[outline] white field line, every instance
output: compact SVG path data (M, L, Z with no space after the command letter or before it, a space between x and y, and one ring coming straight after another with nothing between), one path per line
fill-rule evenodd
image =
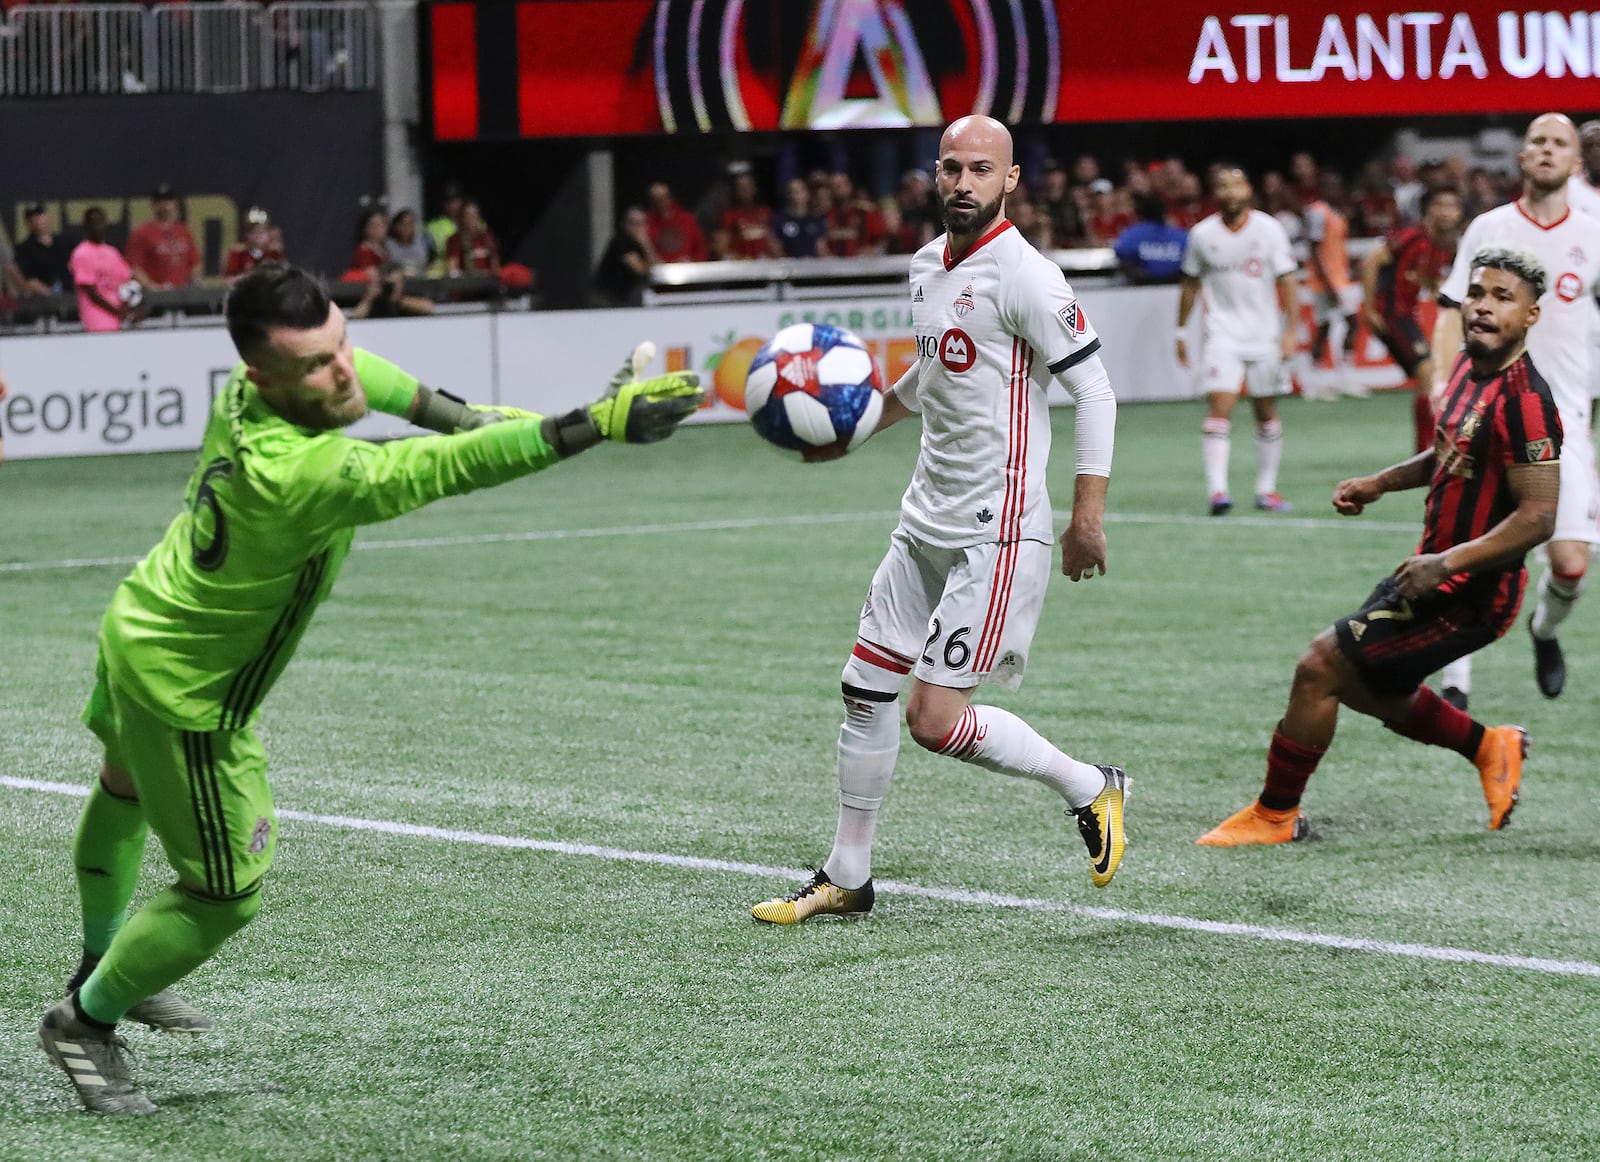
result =
M1071 904L1060 901L883 880L875 885L888 895L905 895L958 904L1058 913L1115 923L1126 923L1246 939L1304 945L1439 962L1474 964L1565 976L1600 977L1600 963L1499 954L1460 948L1343 936L1276 927L1216 921L1158 913L1132 912L1113 908ZM654 864L696 871L729 873L781 880L803 879L807 873L801 869L460 830L397 822L279 809L281 818L344 829L514 850L526 850L636 864ZM0 785L18 790L79 797L88 796L87 786L0 776Z
M422 538L357 541L354 551L428 549L475 545L678 534L714 531L879 522L889 526L898 516L893 511L820 514L794 514L786 516L559 529ZM1106 522L1153 525L1205 525L1220 531L1232 526L1290 528L1300 530L1337 529L1416 533L1420 531L1418 523L1328 518L1241 515L1218 518L1198 515L1134 513L1107 513ZM0 573L17 573L133 565L141 556L112 556L107 557L8 562L0 562ZM1065 522L1071 513L1063 511L1054 514L1057 523Z

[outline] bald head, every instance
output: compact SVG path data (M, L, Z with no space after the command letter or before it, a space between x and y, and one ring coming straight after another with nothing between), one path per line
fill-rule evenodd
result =
M1579 164L1580 154L1578 133L1572 121L1564 114L1551 112L1538 117L1528 126L1518 158L1520 169L1529 192L1542 196L1564 186Z
M1016 186L1020 172L1014 164L1011 135L1003 124L985 115L964 116L950 125L942 136L936 185L954 250L969 246L979 235L1004 218L1004 199Z
M981 154L991 157L1000 168L1009 169L1013 163L1013 146L1011 134L1005 125L991 117L983 115L969 115L958 119L949 125L941 138L940 147L941 156L953 151Z

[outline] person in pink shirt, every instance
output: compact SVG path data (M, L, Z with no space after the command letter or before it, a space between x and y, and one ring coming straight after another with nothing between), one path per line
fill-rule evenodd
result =
M83 222L84 239L73 251L69 260L69 269L77 294L80 318L86 332L118 331L123 321L134 313L135 307L120 298L121 288L132 279L131 270L120 252L105 241L107 221L104 210L97 206L86 211Z

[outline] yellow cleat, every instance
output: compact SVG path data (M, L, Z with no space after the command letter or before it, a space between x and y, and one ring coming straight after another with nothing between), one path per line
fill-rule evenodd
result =
M1122 860L1126 843L1123 817L1126 799L1131 790L1132 781L1121 768L1113 766L1098 766L1105 776L1105 788L1089 805L1072 810L1089 854L1091 878L1096 887L1103 888L1110 883Z
M1196 840L1198 845L1215 846L1243 846L1292 842L1305 838L1309 831L1308 822L1297 806L1286 810L1273 810L1265 807L1257 800L1228 818Z
M1505 827L1520 797L1520 780L1523 760L1529 749L1529 741L1525 730L1518 726L1488 727L1473 763L1477 767L1489 812L1489 829L1501 829Z
M860 888L848 889L834 884L820 867L809 880L788 895L758 903L750 912L756 921L774 924L795 924L814 916L834 916L848 920L864 919L870 912L875 902L875 892L870 878Z

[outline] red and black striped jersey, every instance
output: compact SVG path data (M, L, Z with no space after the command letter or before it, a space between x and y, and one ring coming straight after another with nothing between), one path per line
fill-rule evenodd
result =
M1406 318L1414 316L1421 297L1432 297L1449 274L1455 258L1455 246L1436 243L1421 226L1412 226L1393 232L1384 240L1392 262L1380 271L1376 307L1387 318Z
M1457 357L1442 405L1435 437L1436 463L1426 502L1424 532L1418 553L1437 553L1480 537L1505 519L1517 507L1507 476L1511 465L1559 461L1563 436L1562 425L1550 388L1526 352L1516 362L1484 380L1473 377L1467 356ZM1521 557L1486 570L1453 576L1440 588L1448 592L1469 588L1519 600L1525 574Z

